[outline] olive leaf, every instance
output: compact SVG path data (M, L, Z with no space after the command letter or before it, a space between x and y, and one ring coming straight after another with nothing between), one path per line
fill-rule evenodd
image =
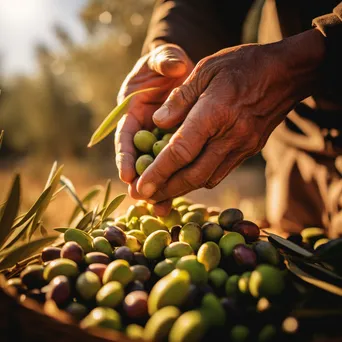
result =
M59 183L60 179L63 169L63 165L58 168L56 172L51 176L51 172L50 174L48 182L46 188L50 186L50 190L44 199L41 203L34 217L33 223L30 227L28 234L28 238L30 239L38 227L38 225L44 213L48 206L53 195L56 190Z
M101 219L104 220L120 205L125 198L126 196L126 194L120 194L111 201L106 208L102 215Z
M1 251L0 254L0 258L3 258L0 262L0 270L3 270L12 266L30 256L38 252L47 245L51 244L52 242L56 240L56 236L49 236L51 237L46 237L31 241L27 243L24 243L19 246L14 246Z
M111 179L108 179L106 185L106 190L104 198L103 207L104 208L106 207L110 196L111 190Z
M40 228L40 234L44 237L48 236L48 233L46 228L41 224L39 230Z
M49 194L51 189L51 186L47 187L49 188L46 188L29 210L22 218L21 220L12 227L12 229L14 229L22 225L30 219L36 212L40 206L41 204Z
M87 204L93 199L101 192L102 188L97 186L92 189L85 195L81 201L83 205ZM82 210L80 207L81 206L76 206L69 220L69 226L72 222Z
M1 130L0 135L0 149L1 149L3 141L4 131L5 130Z
M27 236L27 231L28 231L30 226L32 223L34 218L32 217L27 224L17 228L16 229L11 231L11 235L7 237L6 241L4 245L4 248L8 248L12 246L18 242L21 238L25 236L25 233Z
M342 287L330 283L326 281L320 279L310 274L302 269L289 258L286 258L285 263L289 271L304 281L310 284L320 288L331 293L338 295L338 296L342 296Z
M92 147L104 139L108 135L116 128L118 122L124 114L131 99L136 95L141 93L158 89L159 88L149 88L145 89L139 90L132 93L125 98L122 103L114 108L104 120L97 129L92 136L88 145L88 147Z
M83 211L84 215L87 211L84 207L76 192L75 188L71 180L64 176L61 176L60 179L60 183L63 185L65 185L68 191L68 192L75 201L76 203L80 208Z
M4 208L3 214L0 221L0 248L4 243L9 234L14 221L19 209L20 199L20 175L16 175L13 182L6 204Z
M48 177L46 184L44 189L45 189L51 185L51 181L57 170L57 162L56 160L53 164Z
M81 219L76 226L77 229L84 230L92 220L93 215L93 211L89 211L91 212L86 213Z
M66 186L62 185L64 186L62 186L57 190L55 192L51 198L50 202L52 202L54 199L55 201L55 199L59 193L66 189Z
M54 230L61 233L65 233L65 231L66 231L70 228L59 227L61 228L54 228Z
M291 254L292 254L308 258L313 256L313 254L305 249L288 240L281 237L275 234L269 233L268 238L269 242L273 244L275 246L282 249Z

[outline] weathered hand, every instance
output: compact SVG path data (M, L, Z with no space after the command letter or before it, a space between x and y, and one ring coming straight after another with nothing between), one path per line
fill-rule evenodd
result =
M135 91L146 88L157 87L158 90L140 94L133 98L130 103L126 114L120 121L117 128L115 136L116 162L121 180L127 183L131 183L136 177L135 167L136 153L133 143L134 134L141 129L151 129L153 126L152 115L161 105L166 99L173 89L183 83L193 68L193 64L181 48L172 44L165 44L156 48L147 55L141 57L132 70L128 75L122 85L118 97L118 104L120 104L126 96Z
M323 57L324 51L323 36L316 30L311 30L278 43L266 45L244 45L223 50L200 61L183 85L174 89L162 107L154 114L153 119L158 127L169 128L183 122L181 126L173 136L170 142L147 169L136 183L132 184L130 191L134 198L145 198L158 202L164 201L202 187L211 188L217 185L227 174L244 160L260 151L271 133L296 103L310 94L316 77L317 69ZM163 206L159 206L159 215L163 212ZM164 204L164 212L168 209Z

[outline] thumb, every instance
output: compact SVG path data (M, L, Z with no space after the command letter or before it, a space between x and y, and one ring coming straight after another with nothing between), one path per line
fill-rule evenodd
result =
M152 51L148 63L150 69L166 77L173 78L178 78L186 75L190 67L191 62L184 51L176 45L170 44L166 44L158 47Z

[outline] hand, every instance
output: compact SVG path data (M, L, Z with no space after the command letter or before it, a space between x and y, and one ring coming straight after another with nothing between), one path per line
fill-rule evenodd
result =
M159 215L168 210L168 205L162 205L164 201L202 187L211 188L215 186L245 159L259 152L265 144L270 134L296 103L311 93L316 77L316 72L324 54L323 36L316 30L311 30L278 43L265 45L244 45L223 50L200 61L186 81L172 92L164 104L153 116L155 124L162 128L169 128L183 122L181 126L173 136L169 144L146 170L137 182L130 187L131 195L136 198L143 198L162 203L158 210Z
M133 142L133 138L136 132L142 129L150 130L153 126L152 115L157 110L170 94L171 90L183 83L193 68L193 64L182 49L176 45L166 44L156 48L147 55L140 58L121 86L118 97L118 104L120 104L126 96L135 91L146 88L157 87L158 90L140 94L134 97L130 103L126 115L119 121L115 136L116 162L119 172L120 179L127 183L131 183L136 177L135 167L136 151Z

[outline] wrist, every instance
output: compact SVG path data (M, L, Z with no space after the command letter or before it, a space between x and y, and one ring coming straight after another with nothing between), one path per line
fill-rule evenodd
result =
M312 29L285 39L278 43L275 43L279 59L284 68L285 74L295 101L299 101L311 95L317 88L319 83L321 67L325 57L325 46L324 37L318 29Z

